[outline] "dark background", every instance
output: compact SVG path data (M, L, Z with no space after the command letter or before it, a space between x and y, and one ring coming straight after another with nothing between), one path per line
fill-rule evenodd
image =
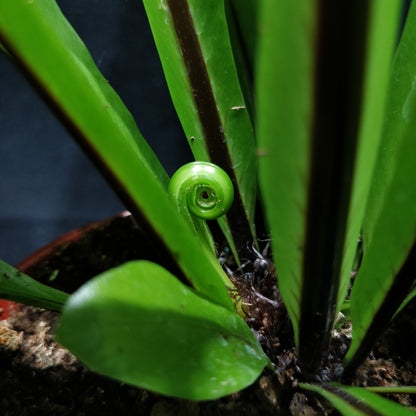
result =
M0 258L14 265L37 249L73 228L108 217L122 210L122 204L50 111L5 56L0 51ZM170 99L141 0L59 0L58 4L87 46L101 72L120 96L133 115L140 130L154 150L169 174L192 158Z

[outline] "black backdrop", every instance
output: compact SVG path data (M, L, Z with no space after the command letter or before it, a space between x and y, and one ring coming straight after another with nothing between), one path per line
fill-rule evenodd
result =
M4 55L0 52L0 258L14 264L63 233L79 226L108 217L122 210L123 206L65 130L55 119L49 110ZM169 97L165 82L142 4L141 0L59 0L58 4L86 44L100 70L121 97L133 115L139 128L158 156L170 175L180 166L192 159Z

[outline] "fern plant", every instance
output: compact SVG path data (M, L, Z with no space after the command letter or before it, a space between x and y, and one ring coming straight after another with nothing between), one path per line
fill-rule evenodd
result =
M414 296L415 266L416 185L412 179L416 158L416 144L413 138L416 127L416 6L413 2L407 15L401 2L354 1L343 4L329 1L179 0L143 0L173 102L197 164L185 167L171 180L138 130L128 110L98 70L88 52L53 0L9 0L0 2L0 41L4 50L28 78L96 164L140 224L175 266L175 275L159 265L143 260L127 263L92 279L71 296L47 288L1 262L0 293L4 297L62 311L56 338L93 370L128 383L171 396L199 400L214 399L249 386L264 371L277 372L278 358L266 353L248 325L256 311L255 299L282 311L279 295L257 291L266 278L270 284L275 266L280 294L290 318L298 359L300 388L320 393L345 415L407 415L413 412L361 388L346 385L390 320ZM327 378L324 367L338 311L349 308L352 322L352 342L341 367ZM211 231L204 220L216 217L235 263L234 271L220 265ZM261 255L258 234L262 228L255 211L260 200L275 265ZM361 256L361 263L348 299L351 270ZM200 218L200 212L220 206L218 214ZM221 205L229 195L234 200Z

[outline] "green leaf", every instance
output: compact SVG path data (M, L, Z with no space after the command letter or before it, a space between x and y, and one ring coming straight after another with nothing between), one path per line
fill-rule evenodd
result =
M374 386L364 388L368 391L379 394L416 394L416 386Z
M259 17L263 32L259 35L257 77L256 81L257 95L258 125L259 183L269 225L273 236L272 245L279 282L279 287L294 327L296 342L299 346L299 327L302 278L302 247L305 236L305 226L306 186L304 177L307 166L308 139L309 132L304 117L309 122L311 110L313 46L311 34L314 30L314 11L311 2L277 2L265 0Z
M357 242L361 229L367 200L376 161L377 151L380 146L383 123L383 116L386 106L386 101L391 73L391 63L397 39L402 5L400 1L394 2L387 2L371 1L371 19L369 23L369 31L363 92L363 99L359 132L359 141L357 149L356 164L353 180L353 190L350 202L347 224L349 224L346 235L341 273L342 278L338 295L338 310L344 300L350 281L350 273L353 265L357 247Z
M279 2L265 0L260 17L259 53L257 79L259 163L260 185L273 238L272 242L280 290L291 318L301 361L312 370L319 366L321 358L327 349L336 311L341 307L348 286L366 201L365 197L370 185L374 162L373 149L377 148L390 60L396 35L399 8L396 3L360 1L344 4L329 2L320 8L312 2Z
M11 266L0 259L0 299L6 299L21 303L28 304L34 306L60 311L69 297L68 294L40 283Z
M244 97L247 109L250 115L251 120L254 126L256 121L254 99L254 74L256 50L258 33L258 13L261 2L254 0L233 0L225 3L230 39L233 51L235 63L238 73L241 87Z
M412 288L410 292L403 301L397 311L396 311L394 316L395 316L403 310L406 306L416 295L416 290L415 283L414 281Z
M256 183L253 129L240 86L231 48L223 0L204 2L193 0L163 0L159 2L145 0L144 4L146 9L173 102L196 160L209 161L219 166L231 177L235 190L235 202L224 219L218 221L233 251L245 248L246 243L253 240L253 226L256 195Z
M93 370L124 382L167 395L196 400L213 399L240 390L253 382L269 362L251 331L238 315L200 297L160 266L146 261L135 261L108 271L88 282L73 295L65 308L57 330L57 340L68 348L82 361Z
M243 49L243 53L248 61L247 66L249 72L252 78L254 74L257 40L259 28L258 27L258 13L261 2L254 0L230 0L231 8L233 16L237 23L237 31L242 43Z
M152 239L160 242L160 248L182 272L193 287L213 300L233 310L233 306L225 285L232 286L212 252L201 246L195 233L178 212L168 195L167 190L169 178L152 151L142 137L132 117L118 96L99 72L85 46L52 0L16 0L11 2L0 2L0 39L27 76L97 164L118 192L127 207Z
M353 371L361 362L369 352L373 342L393 316L411 290L416 274L416 240L416 188L412 179L416 162L416 143L414 139L416 128L416 55L413 50L416 39L416 5L412 4L401 40L395 57L383 127L381 145L363 227L363 247L364 255L360 269L356 277L351 295L351 309L353 328L353 341L346 357L347 371Z
M317 385L313 384L299 383L299 387L318 393L329 401L339 412L345 416L408 416L415 416L415 412L403 406L383 398L374 393L372 393L363 388L346 386L336 383L329 385Z

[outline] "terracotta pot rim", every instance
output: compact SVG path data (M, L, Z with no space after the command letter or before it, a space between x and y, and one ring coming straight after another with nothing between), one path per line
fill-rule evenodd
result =
M56 250L66 244L74 242L81 239L87 232L98 228L107 223L108 223L117 218L130 217L131 213L125 210L108 218L71 230L37 250L19 263L16 267L18 269L24 273L34 265L40 263L46 259ZM0 321L7 319L9 316L11 311L19 309L19 304L12 301L0 299Z
M62 235L48 244L42 247L20 262L16 267L23 272L29 269L33 265L42 261L47 258L50 254L56 250L56 248L68 243L76 241L82 238L87 232L97 228L117 218L131 216L131 212L125 210L117 214L110 217L72 230Z

